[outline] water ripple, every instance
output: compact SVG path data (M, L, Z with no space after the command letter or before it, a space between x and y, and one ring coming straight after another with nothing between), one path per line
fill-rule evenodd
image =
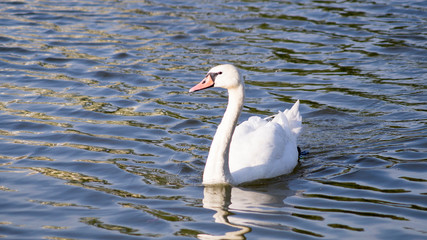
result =
M188 2L184 1L25 1L0 1L0 176L1 208L0 236L8 238L87 239L125 239L148 238L181 239L197 238L204 239L318 239L379 239L425 239L427 164L425 80L427 76L425 16L426 1L377 1L373 2L303 1ZM211 140L227 103L225 91L211 90L189 96L188 88L200 80L211 66L225 62L239 66L245 79L247 97L240 121L252 115L270 115L300 99L304 128L299 145L310 154L302 156L299 166L292 174L239 187L201 187L201 177Z

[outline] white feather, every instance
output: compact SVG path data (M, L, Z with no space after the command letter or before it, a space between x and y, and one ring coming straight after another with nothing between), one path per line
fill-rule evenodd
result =
M241 183L255 180L275 177L292 172L298 162L297 139L301 129L301 117L298 110L299 102L298 100L291 110L286 109L284 112L280 112L274 117L272 121L268 121L259 117L251 117L246 121L236 127L232 139L230 148L229 163L230 171L235 182Z

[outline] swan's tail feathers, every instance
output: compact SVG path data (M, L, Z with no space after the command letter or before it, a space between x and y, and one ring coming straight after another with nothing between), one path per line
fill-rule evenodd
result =
M300 102L298 99L296 102L290 110L288 109L285 110L284 113L285 114L289 124L289 126L292 132L295 136L298 136L300 134L302 127L302 118L299 112L299 108Z

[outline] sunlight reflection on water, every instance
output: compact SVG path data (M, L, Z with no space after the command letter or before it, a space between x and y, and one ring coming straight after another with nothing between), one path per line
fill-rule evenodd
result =
M56 1L0 1L0 174L1 208L0 237L25 239L70 239L213 238L326 239L378 239L425 238L427 163L425 80L427 76L425 17L426 1L328 2L265 2L107 1ZM270 115L289 106L300 98L304 129L298 145L310 153L302 157L296 170L290 175L241 187L202 187L201 177L210 142L226 106L226 92L214 89L189 96L188 88L200 80L213 65L227 62L240 67L246 83L246 100L240 121L252 115Z

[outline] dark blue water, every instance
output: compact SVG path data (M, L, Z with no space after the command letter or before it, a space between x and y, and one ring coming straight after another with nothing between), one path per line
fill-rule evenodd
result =
M427 239L427 83L427 1L421 1L187 1L0 1L0 237L8 239L325 239ZM266 116L289 107L300 98L304 129L298 145L310 154L303 156L296 170L291 174L251 186L235 187L203 187L201 177L211 140L226 106L227 92L215 89L189 95L188 89L203 78L209 68L220 63L232 63L240 68L246 82L246 101L241 121L252 115Z

